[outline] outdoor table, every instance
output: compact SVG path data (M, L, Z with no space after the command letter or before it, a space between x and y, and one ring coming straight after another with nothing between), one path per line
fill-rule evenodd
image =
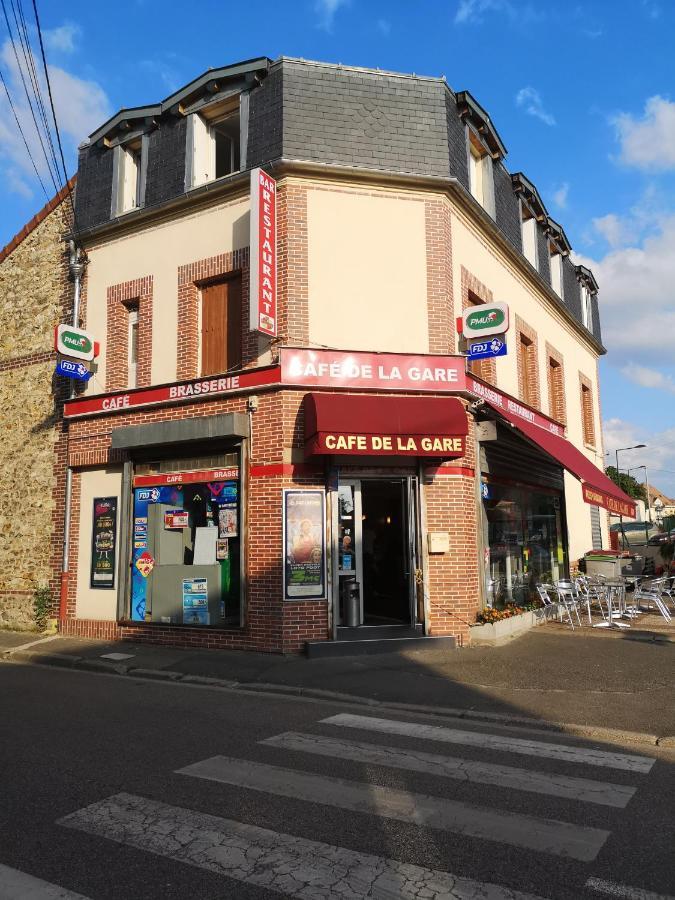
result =
M605 598L607 605L607 619L602 622L594 624L592 628L610 628L615 627L621 629L626 629L632 627L628 624L617 620L625 614L625 609L620 608L622 605L620 597L618 597L619 603L618 609L613 609L615 591L625 591L625 583L623 579L613 578L606 578L603 585L605 589Z

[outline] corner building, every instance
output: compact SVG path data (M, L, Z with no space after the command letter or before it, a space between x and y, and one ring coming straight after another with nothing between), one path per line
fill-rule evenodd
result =
M570 244L525 176L506 171L504 145L486 113L468 92L454 93L444 80L281 58L262 58L210 71L158 104L122 111L100 127L80 149L76 204L79 240L88 255L81 323L101 344L95 375L65 410L73 488L69 576L61 623L63 633L280 652L300 652L307 643L416 633L465 641L477 611L486 604L528 600L537 579L561 577L584 551L607 543L607 510L628 502L603 474L597 360L603 352L594 275L570 261ZM273 339L250 329L251 171L258 166L276 181L277 335ZM508 356L467 366L456 322L465 309L499 300L509 305Z

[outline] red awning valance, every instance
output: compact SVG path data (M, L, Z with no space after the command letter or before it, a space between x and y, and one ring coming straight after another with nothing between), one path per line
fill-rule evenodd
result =
M461 402L457 398L354 395L343 393L313 393L306 395L304 403L305 421L305 451L307 456L322 454L423 456L441 458L456 458L465 455L468 430L467 414Z
M499 414L519 430L524 436L537 445L546 453L561 464L564 468L581 481L584 500L591 505L601 506L615 514L636 517L636 502L629 497L603 472L579 450L566 439L524 419L501 407L494 407Z

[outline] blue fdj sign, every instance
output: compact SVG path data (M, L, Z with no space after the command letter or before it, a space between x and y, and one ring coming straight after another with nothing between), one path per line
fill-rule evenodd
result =
M506 342L499 337L494 337L481 341L474 341L468 345L468 359L474 360L497 357L507 355L507 347Z
M61 376L84 381L88 381L93 374L83 363L62 359L57 362L55 373Z

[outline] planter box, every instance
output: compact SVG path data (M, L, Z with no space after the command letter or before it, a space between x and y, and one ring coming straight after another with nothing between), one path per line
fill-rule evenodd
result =
M543 624L548 618L557 618L558 612L556 606L530 611L494 623L470 625L470 640L472 644L480 644L497 645L522 634L539 624Z

